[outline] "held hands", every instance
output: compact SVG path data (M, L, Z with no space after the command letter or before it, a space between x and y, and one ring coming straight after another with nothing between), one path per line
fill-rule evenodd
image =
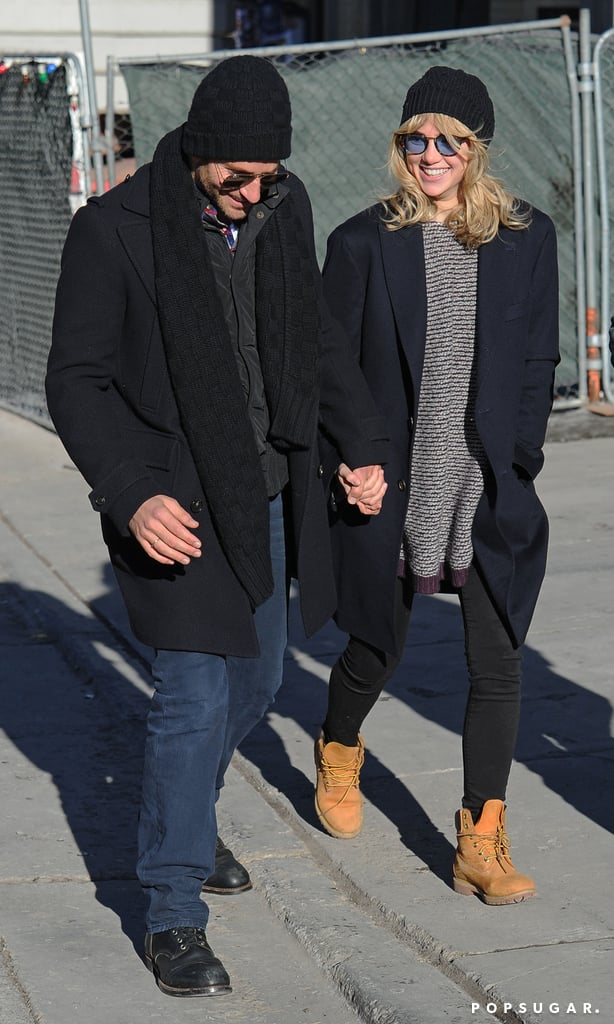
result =
M173 498L166 495L156 495L146 501L139 507L129 523L129 528L147 555L162 565L171 565L177 562L187 566L191 559L201 557L201 540L191 532L200 524ZM381 466L360 467L352 470L343 462L337 469L337 476L346 494L348 503L357 506L360 512L366 515L375 515L379 513L387 486Z
M177 562L184 565L189 564L190 560L201 555L201 540L190 531L198 527L199 523L173 498L166 495L156 495L146 501L139 507L129 523L129 528L147 555L161 564L171 565Z
M348 504L356 505L361 513L368 515L376 515L380 512L383 498L387 488L382 467L377 465L358 468L352 471L345 463L340 463L337 472L337 477L345 492Z

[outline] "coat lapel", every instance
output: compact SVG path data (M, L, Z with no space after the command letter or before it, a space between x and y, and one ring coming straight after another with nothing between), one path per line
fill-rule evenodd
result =
M385 279L399 337L409 368L416 396L419 394L424 356L424 345L426 326L426 281L425 277L422 233L419 226L405 228L395 231L389 230L380 223L379 232Z
M501 320L509 303L510 291L513 287L517 269L519 248L516 232L501 227L499 233L493 241L480 247L478 257L478 281L476 323L477 373L478 392L488 377L491 364L496 357L497 342L501 332Z
M125 209L137 215L133 220L120 225L118 229L119 237L152 302L156 302L154 267L149 214L149 167L145 166L127 183L127 192L122 204Z

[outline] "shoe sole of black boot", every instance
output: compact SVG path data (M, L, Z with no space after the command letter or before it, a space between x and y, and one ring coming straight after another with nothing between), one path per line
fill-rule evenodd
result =
M170 996L187 998L206 997L223 995L232 993L232 987L229 985L226 986L214 985L196 989L178 989L167 985L160 979L159 974L152 959L145 954L144 960L147 967L153 974L157 985L162 992Z
M208 886L207 883L203 883L201 890L203 893L219 895L234 895L249 891L254 887L251 881L240 886L232 887L220 887Z

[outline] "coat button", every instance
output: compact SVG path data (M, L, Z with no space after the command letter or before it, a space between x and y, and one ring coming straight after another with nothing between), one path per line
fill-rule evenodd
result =
M97 507L103 507L106 503L106 499L104 496L100 495L95 498L95 503Z
M322 464L320 464L317 469L317 474L320 479L324 476L324 468Z
M397 485L399 490L401 491L405 491L406 489L406 481L403 479L399 479Z
M259 210L257 212L256 210L256 215L257 219L263 219L265 215L264 212L265 211Z
M201 499L196 498L191 501L190 506L190 511L193 513L200 513L203 509L203 503Z

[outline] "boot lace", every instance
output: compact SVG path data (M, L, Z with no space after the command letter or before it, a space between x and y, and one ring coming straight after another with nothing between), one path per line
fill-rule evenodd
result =
M347 791L354 786L358 786L360 773L364 759L364 749L358 748L357 756L351 762L342 764L335 764L327 760L323 754L319 757L319 767L323 777L324 785L328 788L347 786Z
M496 860L504 872L511 866L511 859L509 853L511 844L508 836L504 829L499 826L495 833L482 834L476 833L471 836L474 846L485 863Z
M499 860L503 859L511 865L511 858L510 853L511 843L508 834L500 825L497 830L498 850L498 858Z

